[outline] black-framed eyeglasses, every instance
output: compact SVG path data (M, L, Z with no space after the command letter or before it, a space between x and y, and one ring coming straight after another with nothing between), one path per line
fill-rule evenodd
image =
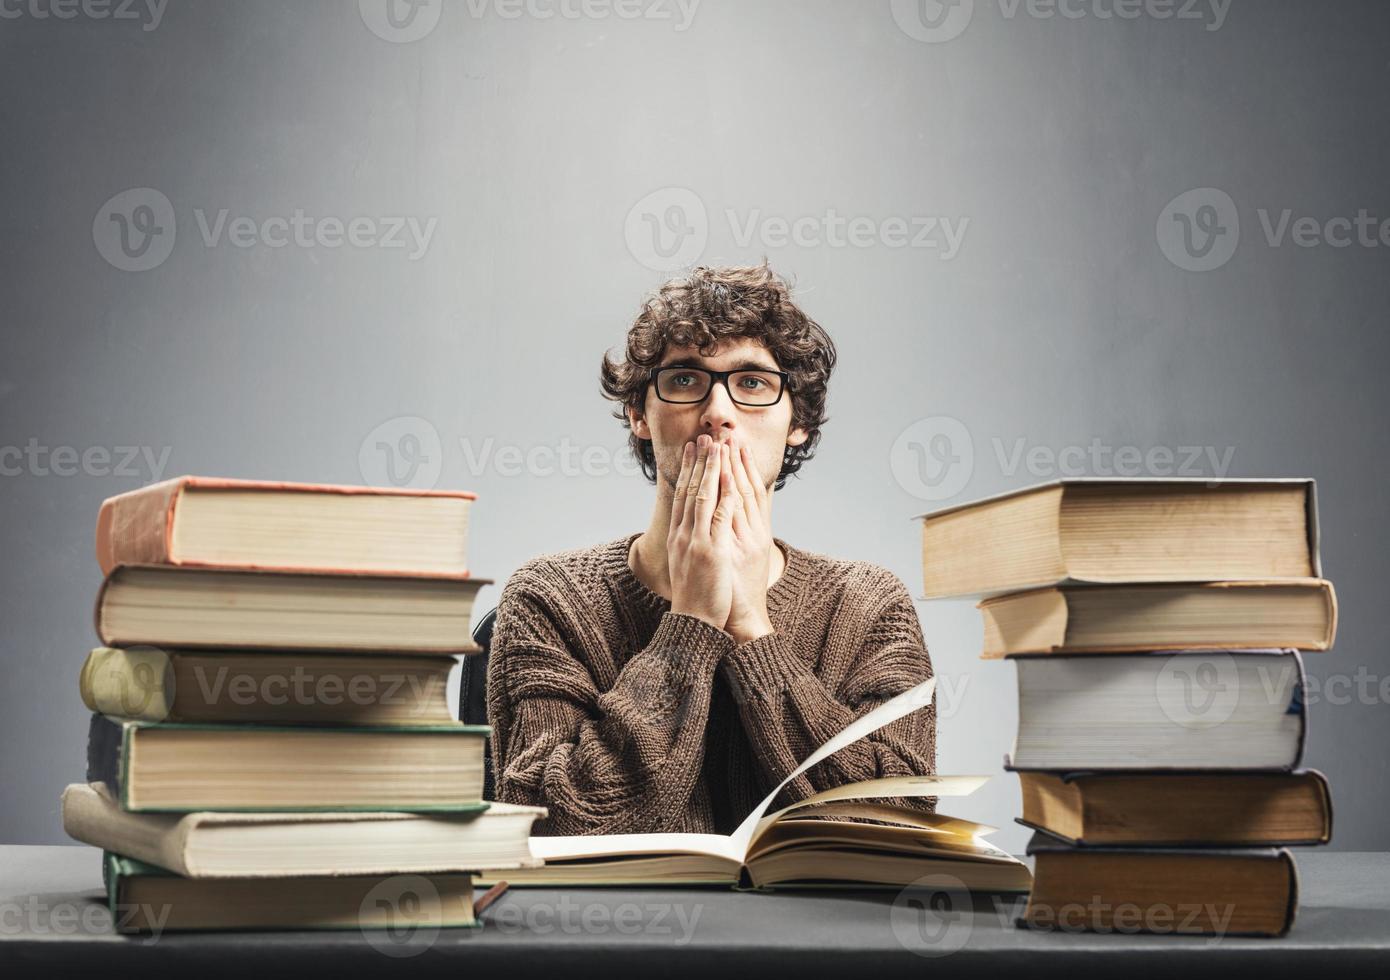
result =
M788 373L767 369L716 371L696 367L672 366L651 369L648 380L654 384L658 399L670 403L685 404L702 402L709 394L716 380L724 385L732 401L737 404L760 407L775 405L780 401L784 392Z

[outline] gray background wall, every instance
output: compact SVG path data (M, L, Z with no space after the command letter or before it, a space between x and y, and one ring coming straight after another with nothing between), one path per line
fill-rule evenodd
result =
M1329 218L1390 218L1386 86L1390 9L1380 2L1154 5L1117 17L1109 0L1057 8L990 0L960 5L702 0L688 22L673 4L620 7L673 18L621 18L606 4L576 18L481 0L426 5L398 32L377 2L171 2L153 18L41 17L53 7L41 0L0 17L0 184L4 221L0 330L0 657L0 841L60 843L59 791L81 775L86 721L75 678L92 636L92 523L102 498L180 472L355 483L402 479L477 490L475 567L500 583L528 556L608 539L646 526L653 492L624 457L625 436L597 392L596 370L668 263L773 261L841 347L821 453L776 500L776 533L807 549L883 563L921 591L916 512L1072 472L1105 475L1118 460L1136 474L1316 476L1321 497L1324 566L1343 603L1336 651L1309 657L1311 734L1307 758L1335 787L1337 849L1387 849L1387 719L1385 484L1390 229L1362 240ZM941 771L994 774L984 790L941 809L1000 826L997 843L1021 851L1017 780L999 769L1015 723L1013 667L976 660L980 624L969 602L919 604L938 676ZM230 222L295 216L315 224L281 248ZM405 216L433 229L425 248L368 245ZM356 219L356 245L335 245L333 221ZM116 239L122 219L144 230L124 243ZM962 237L945 246L940 219Z

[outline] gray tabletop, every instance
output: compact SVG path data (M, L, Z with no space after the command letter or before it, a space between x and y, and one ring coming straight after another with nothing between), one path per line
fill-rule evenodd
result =
M896 891L862 891L754 893L709 889L513 889L486 910L482 929L448 929L397 938L382 932L166 933L157 937L113 935L102 897L99 851L83 846L0 846L0 975L74 976L77 970L96 970L104 977L123 974L260 977L333 971L469 978L493 972L503 976L608 977L646 970L662 976L717 976L719 971L840 977L914 975L947 969L954 976L1004 974L1031 977L1121 970L1127 976L1191 977L1251 967L1264 977L1303 974L1318 967L1337 969L1337 976L1390 976L1390 854L1296 850L1302 901L1290 934L1278 939L1113 933L1039 932L1014 926L1024 895L978 895L947 908L909 901L913 894Z

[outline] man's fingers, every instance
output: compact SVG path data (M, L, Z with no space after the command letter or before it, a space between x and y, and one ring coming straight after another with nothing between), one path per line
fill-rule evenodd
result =
M716 523L725 522L737 531L742 531L745 522L743 501L734 476L734 458L737 450L725 445L721 460L719 491L720 495L719 504L714 517Z
M712 443L709 448L704 469L695 498L694 529L695 533L708 533L719 498L719 484L721 448L718 443Z
M755 489L745 460L750 453L746 446L739 444L730 462L735 484L741 498L742 506L742 521L746 524L753 524L756 518L760 517Z
M707 465L709 447L707 443L702 449L697 439L695 446L691 472L689 476L685 490L686 496L682 518L682 525L688 532L696 526L697 511L696 502L693 498L699 492Z
M681 470L674 486L670 521L668 526L672 528L679 526L683 517L686 500L686 489L693 467L694 452L692 443L687 442L683 449Z
M732 477L732 471L726 458L720 472L720 498L712 519L711 536L720 542L727 542L734 533L734 524L737 514L742 508L739 496ZM732 454L727 445L721 455L728 458Z
M731 527L737 538L745 536L750 526L748 513L749 499L740 481L738 458L740 452L734 447L728 454L727 467L729 486L729 495L738 497L737 503L733 508Z

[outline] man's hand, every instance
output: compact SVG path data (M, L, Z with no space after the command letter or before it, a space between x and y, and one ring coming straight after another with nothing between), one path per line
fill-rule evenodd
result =
M726 442L727 451L723 453L724 469L720 483L721 509L726 498L730 501L732 513L730 555L733 573L733 588L729 614L724 629L740 644L774 632L767 610L767 593L773 543L771 527L771 498L759 473L751 449L731 436Z
M686 443L680 474L674 491L667 543L668 567L673 592L671 611L699 618L719 629L725 629L730 616L734 590L733 541L732 522L738 501L727 491L732 485L729 474L720 464L726 450L702 433L697 443Z

